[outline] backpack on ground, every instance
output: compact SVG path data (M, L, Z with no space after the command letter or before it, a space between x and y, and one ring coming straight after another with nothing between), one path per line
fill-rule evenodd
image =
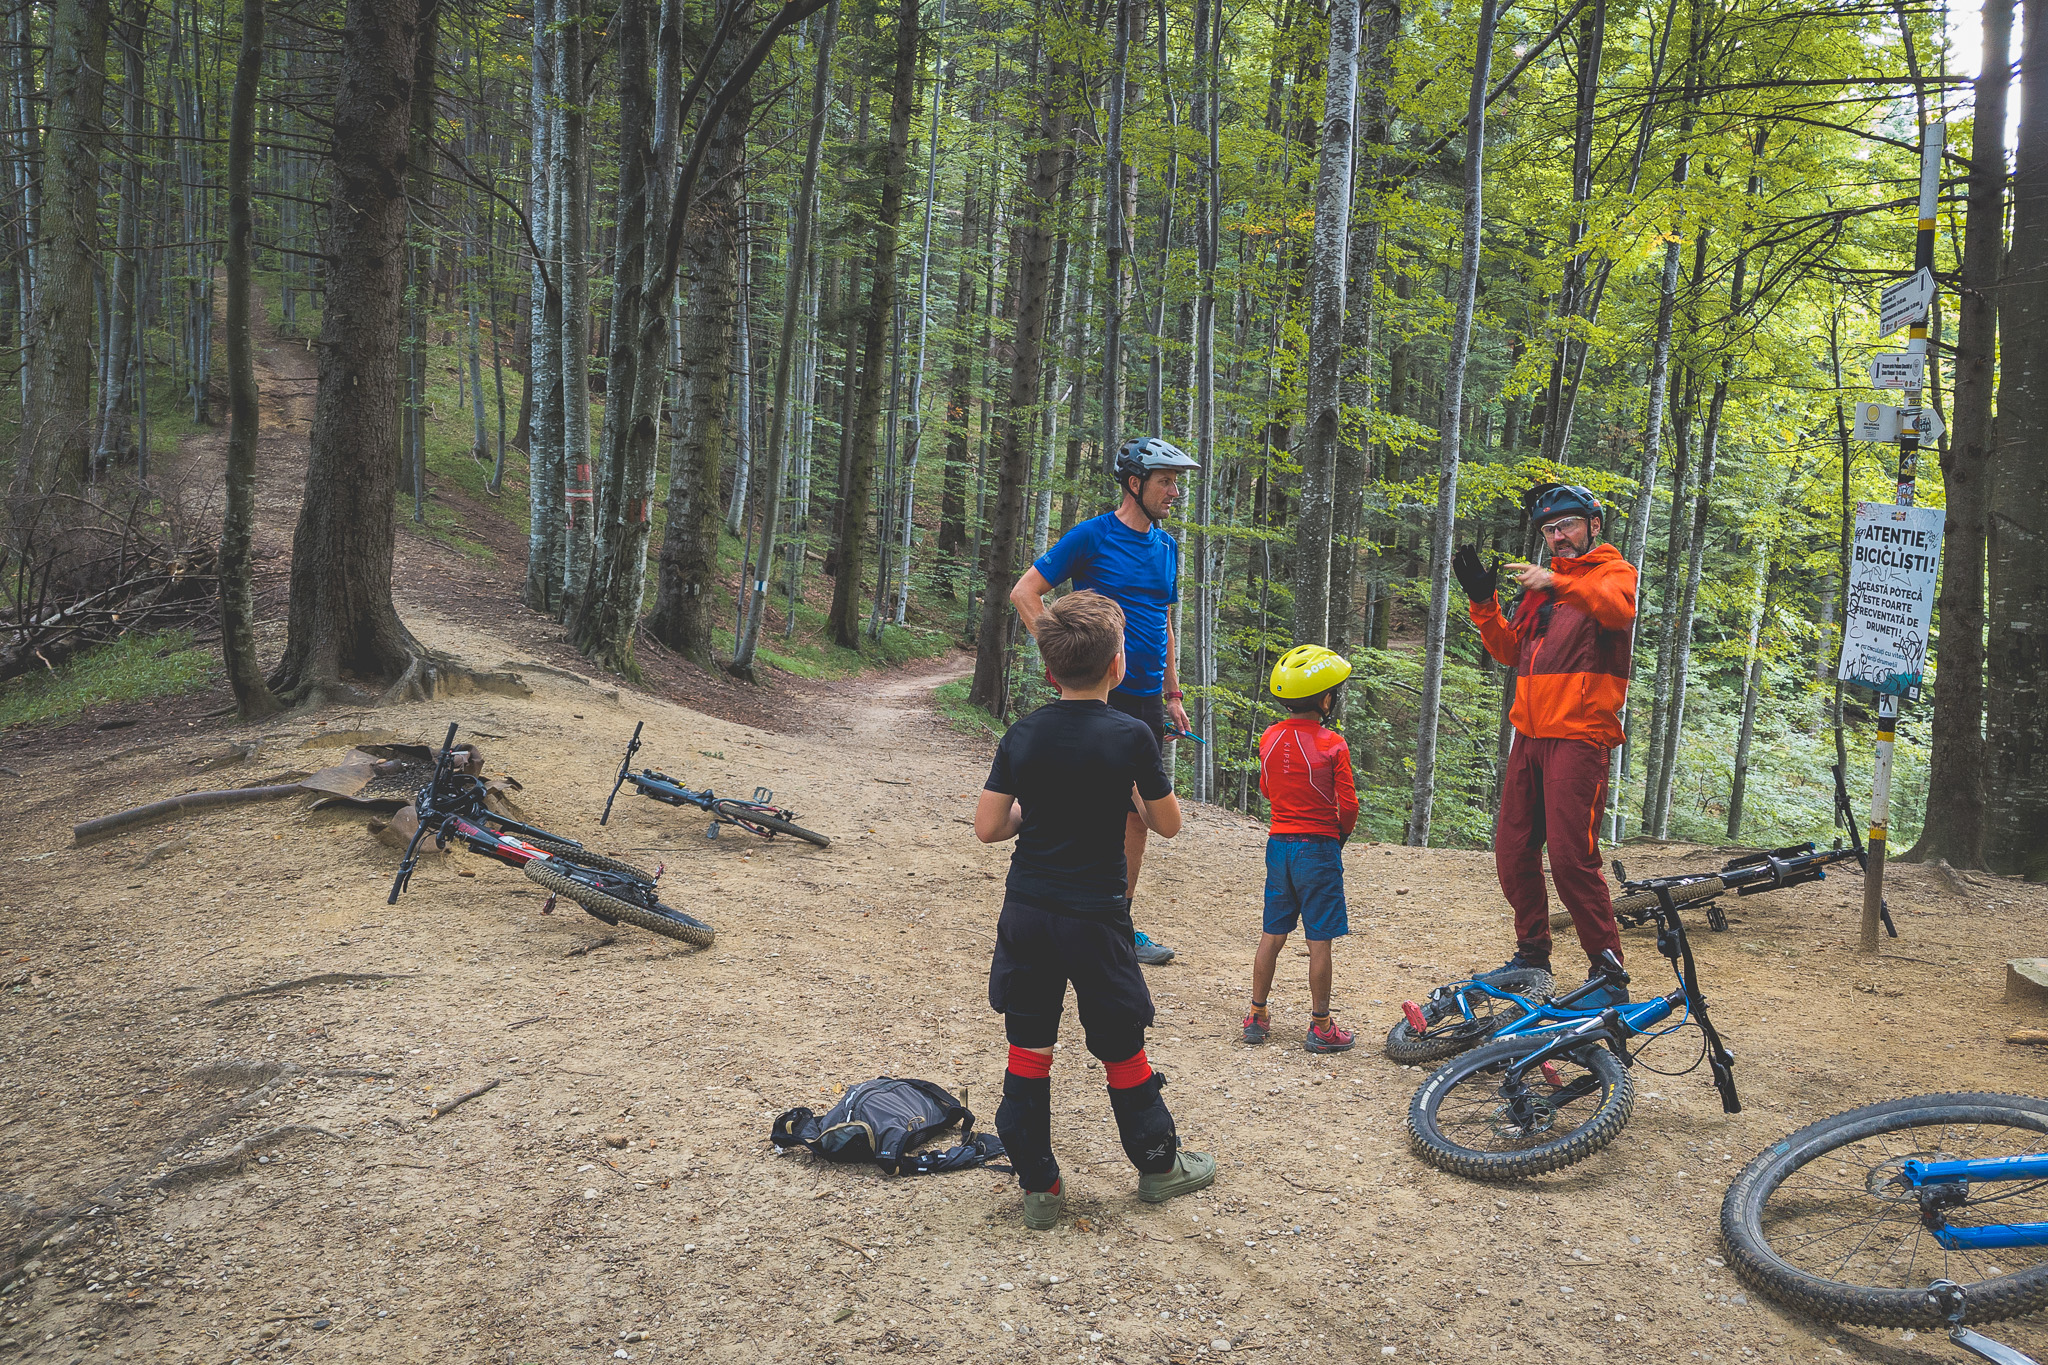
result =
M873 1163L892 1174L926 1174L988 1166L1005 1155L999 1136L973 1131L974 1114L938 1084L923 1080L882 1077L853 1086L823 1116L801 1106L776 1118L769 1140L780 1150L804 1145L824 1160L845 1163ZM958 1145L940 1152L911 1151L958 1123L962 1140Z

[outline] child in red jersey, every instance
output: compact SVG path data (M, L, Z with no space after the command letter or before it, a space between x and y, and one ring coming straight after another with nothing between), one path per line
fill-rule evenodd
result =
M1303 1046L1311 1053L1341 1052L1354 1046L1354 1034L1338 1026L1330 1012L1333 940L1349 933L1340 849L1356 825L1359 807L1346 741L1323 725L1337 688L1352 672L1344 658L1321 646L1304 645L1289 652L1274 666L1270 691L1294 714L1266 729L1260 741L1260 790L1271 805L1263 934L1254 960L1251 1008L1242 1027L1246 1044L1266 1042L1271 1028L1267 999L1284 945L1299 920L1308 944L1313 1018Z

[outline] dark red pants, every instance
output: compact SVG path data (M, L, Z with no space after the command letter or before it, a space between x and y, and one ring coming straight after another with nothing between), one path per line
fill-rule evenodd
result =
M1531 738L1517 732L1506 771L1495 837L1496 866L1502 891L1514 910L1518 946L1525 957L1548 959L1551 950L1548 898L1541 859L1546 846L1558 895L1569 912L1588 959L1596 964L1603 949L1623 954L1610 894L1600 868L1598 822L1603 811L1610 750L1591 741Z

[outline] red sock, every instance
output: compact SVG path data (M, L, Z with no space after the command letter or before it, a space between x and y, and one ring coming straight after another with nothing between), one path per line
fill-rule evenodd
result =
M1016 1046L1010 1045L1007 1069L1009 1073L1028 1079L1047 1078L1051 1074L1052 1056Z
M1121 1062L1105 1062L1105 1069L1109 1089L1126 1089L1144 1084L1154 1074L1145 1052L1141 1049L1136 1055Z

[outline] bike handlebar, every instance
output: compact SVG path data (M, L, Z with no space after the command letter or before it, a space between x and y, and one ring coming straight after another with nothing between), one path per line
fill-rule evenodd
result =
M606 825L614 802L621 787L631 776L630 766L634 755L641 746L640 736L644 727L644 721L638 722L627 747L619 772L600 819L600 826Z
M430 782L423 792L417 795L413 803L418 823L395 878L386 904L395 905L408 884L416 865L418 844L427 832L431 813L431 796L439 789L452 754L453 742L458 730L458 723L450 722ZM421 801L422 796L429 797L426 801Z

